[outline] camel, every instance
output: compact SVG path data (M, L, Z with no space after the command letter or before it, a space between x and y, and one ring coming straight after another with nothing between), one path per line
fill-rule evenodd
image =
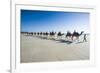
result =
M57 32L50 32L50 36L54 36L56 33Z
M67 31L66 38L68 39L72 37L72 36L71 32Z
M47 37L49 33L47 32L45 34Z
M40 32L40 36L41 35L44 33Z
M40 35L39 31L38 33L37 31L37 35Z
M58 32L57 36L60 36L65 35L60 32Z
M68 31L67 32L66 37L67 39L71 38L73 41L74 38L79 39L79 38L84 32L85 31L81 31L81 33L79 33L75 31L72 33Z
M62 37L64 34L65 33L58 32L57 36L58 36L59 39L62 39Z
M56 38L55 37L56 32L51 32L49 33L50 37L48 38L52 39Z
M23 34L28 35L33 35L33 32L22 32Z
M34 32L34 35L36 35L36 32Z
M84 32L85 31L81 31L81 33L79 33L75 31L74 31L72 35L72 40L73 40L75 36L76 39L80 39L79 38Z

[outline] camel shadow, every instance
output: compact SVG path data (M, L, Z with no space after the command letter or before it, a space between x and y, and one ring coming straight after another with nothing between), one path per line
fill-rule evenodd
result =
M45 37L41 37L41 39L52 40L52 41L56 41L60 43L63 43L70 44L74 42L67 40L61 40L63 39L58 40L53 38L49 39Z
M57 41L59 43L63 43L70 44L74 43L74 41L66 40L61 39L57 40L58 39L52 38L43 37L39 37L37 38L48 40ZM75 43L76 44L85 43L82 41Z
M47 37L39 37L41 36L37 37L38 38L43 39L47 39Z
M82 41L78 42L75 44L85 43Z
M66 40L59 40L60 43L64 43L69 44L74 43L72 41Z
M42 37L42 39L47 39L47 37Z

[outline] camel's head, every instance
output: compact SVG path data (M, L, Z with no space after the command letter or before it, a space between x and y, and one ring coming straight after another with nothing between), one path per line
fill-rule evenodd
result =
M85 33L83 32L85 31L81 31L81 34Z

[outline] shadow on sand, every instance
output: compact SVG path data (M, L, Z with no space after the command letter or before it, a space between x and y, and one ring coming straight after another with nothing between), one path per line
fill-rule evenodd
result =
M78 42L75 44L85 43L82 41Z
M69 44L74 43L72 41L64 40L59 40L60 43L64 43Z
M49 39L46 37L39 37L37 38L48 40L56 41L60 43L72 44L74 41L66 40L60 39L58 40L53 38L49 38ZM75 44L79 44L84 42L82 41L78 42Z

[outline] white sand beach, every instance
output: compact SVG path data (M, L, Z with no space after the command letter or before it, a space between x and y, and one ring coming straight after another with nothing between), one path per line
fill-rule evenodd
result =
M43 62L58 61L67 61L82 60L88 60L89 58L89 38L87 42L79 42L69 43L65 41L59 41L55 40L43 39L38 37L30 36L22 35L21 33L21 53L20 51L21 57L21 63L25 63L38 62Z

